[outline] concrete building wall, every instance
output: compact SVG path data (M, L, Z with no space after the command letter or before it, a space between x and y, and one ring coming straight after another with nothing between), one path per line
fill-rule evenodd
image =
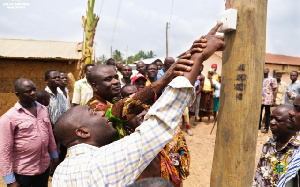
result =
M66 61L55 61L33 60L8 60L0 59L0 75L1 73L0 80L0 115L4 114L7 110L14 106L14 105L18 99L14 93L14 82L19 78L28 78L34 82L38 90L45 90L46 84L44 78L45 71L49 69L62 70L66 71L68 73L69 81L68 89L73 93L73 88L74 82L78 79L79 71L77 68L80 62L64 60Z
M265 67L268 67L270 69L270 73L269 75L273 77L275 71L285 71L285 73L282 73L282 80L289 84L291 82L290 77L290 72L293 71L300 71L300 63L299 66L292 66L284 65L270 64L266 64ZM298 80L300 80L300 77L298 77Z
M286 83L290 83L291 82L290 77L290 72L293 71L300 71L300 63L299 66L287 65L269 64L265 64L265 67L267 67L270 69L270 73L269 75L273 77L274 76L275 76L274 72L279 70L280 71L284 71L286 72L282 74L282 80L286 82ZM222 68L222 58L219 56L215 54L203 63L204 65L204 69L202 73L202 74L207 75L208 70L211 69L211 65L213 64L217 64L218 68L217 69L217 73L221 74ZM300 80L300 76L299 75L298 80Z

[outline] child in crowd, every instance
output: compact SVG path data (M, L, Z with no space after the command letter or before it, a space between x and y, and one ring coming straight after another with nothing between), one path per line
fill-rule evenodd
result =
M220 74L218 78L219 82L217 80L216 83L215 90L213 96L213 101L214 105L213 109L214 113L214 123L217 119L217 114L219 107L220 89L221 91L221 77Z

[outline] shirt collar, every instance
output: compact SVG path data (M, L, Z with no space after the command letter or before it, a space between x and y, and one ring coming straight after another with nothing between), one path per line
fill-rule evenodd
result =
M69 148L68 149L68 154L66 155L73 156L74 156L87 153L91 153L97 151L99 148L98 147L83 143L79 144L73 146Z
M46 91L50 94L55 95L48 86L45 88L45 92Z
M19 101L14 105L16 106L14 106L16 110L24 109L23 108L22 106L19 102ZM34 101L34 102L36 106L37 107L41 107L41 104L37 103L39 102Z
M87 82L87 80L85 76L82 80L84 81L82 82Z
M299 147L300 145L300 135L298 134L294 136L281 148L282 149L278 151L280 151L284 149L289 145L296 146L294 147ZM267 141L267 143L271 144L272 147L276 147L277 139L277 137L275 136L270 137Z

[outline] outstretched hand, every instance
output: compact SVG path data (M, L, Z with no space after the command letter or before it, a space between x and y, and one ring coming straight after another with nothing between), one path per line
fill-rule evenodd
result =
M225 49L226 45L226 44L224 41L224 36L218 35L216 35L216 33L218 29L223 23L219 22L216 26L212 28L208 34L203 37L207 40L206 48L202 51L203 59L204 61L208 59L215 51L222 51Z

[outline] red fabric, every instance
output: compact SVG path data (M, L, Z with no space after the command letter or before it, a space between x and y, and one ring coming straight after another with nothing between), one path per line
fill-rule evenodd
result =
M132 78L132 83L133 85L136 80L141 78L145 80L146 82L148 80L145 76L139 73Z
M217 69L217 64L212 64L211 67L212 68L216 67Z

